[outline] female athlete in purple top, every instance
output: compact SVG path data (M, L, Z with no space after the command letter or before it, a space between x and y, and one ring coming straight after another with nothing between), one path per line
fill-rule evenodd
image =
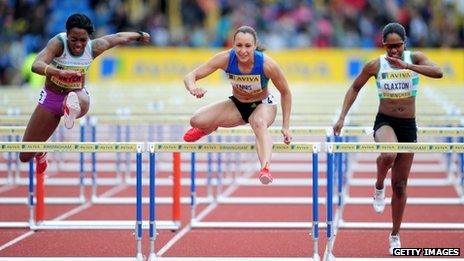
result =
M93 59L109 49L121 44L127 44L133 41L148 43L150 39L150 34L143 32L122 32L101 37L91 41L90 36L94 30L91 20L85 14L74 14L67 18L66 27L66 32L61 33L49 40L48 44L38 55L32 66L32 71L46 77L45 86L41 92L38 103L30 119L23 137L23 141L47 141L51 136L59 124L61 116L65 116L65 127L72 128L74 124L74 120L86 114L89 108L89 95L85 88L85 75ZM46 153L20 153L20 160L27 163L32 157L36 156L36 173L43 173L47 166Z

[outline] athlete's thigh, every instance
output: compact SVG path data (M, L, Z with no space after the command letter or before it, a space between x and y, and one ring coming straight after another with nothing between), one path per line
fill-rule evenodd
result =
M259 104L257 107L250 116L249 118L249 122L252 122L259 119L264 121L267 125L269 127L274 121L276 117L277 110L277 106L276 105L264 104Z
M375 133L374 137L376 142L397 142L397 138L395 133L392 127L388 125L384 125L375 131Z
M195 117L198 117L202 120L210 122L220 127L233 127L245 124L242 118L240 113L233 102L230 99L218 102L205 106L201 108L195 112Z
M60 117L55 115L41 106L37 106L32 115L27 126L23 137L23 141L45 141L49 139L57 127L60 121Z

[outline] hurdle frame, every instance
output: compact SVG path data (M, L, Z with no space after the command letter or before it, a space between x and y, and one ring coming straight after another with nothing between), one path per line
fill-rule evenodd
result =
M29 163L29 192L28 190L30 216L29 223L31 230L54 229L135 229L136 245L136 260L143 260L142 247L142 229L148 228L147 224L143 227L142 216L142 155L145 150L145 144L136 142L122 143L101 143L83 142L79 143L67 142L0 142L0 152L6 152L10 151L15 152L119 152L136 153L136 174L137 178L136 193L136 221L114 221L90 220L68 221L44 221L38 222L34 218L33 212L34 200L34 192L33 187L34 175L32 159ZM162 229L177 229L169 222L158 221L157 226Z
M314 248L313 253L313 260L320 260L318 249L319 226L318 215L318 155L321 146L319 142L309 143L293 143L289 145L278 143L273 144L273 152L302 153L308 152L312 153L313 161L313 189L312 206L313 218L312 222L202 222L197 220L196 213L196 186L195 182L196 172L195 165L196 157L196 153L223 152L254 152L256 145L253 143L195 143L196 144L177 142L155 142L147 144L150 152L150 166L150 177L155 177L155 153L172 152L191 152L191 201L190 205L191 209L190 226L193 228L292 228L312 228L312 235ZM152 228L150 230L150 256L149 260L156 260L154 243L156 238L156 230L155 213L151 214L155 209L155 197L154 193L150 193L150 223Z
M334 155L334 153L464 153L464 143L399 143L365 142L326 142L325 149L328 154L327 167L327 235L328 240L324 255L324 260L334 260L335 258L332 251L334 242L334 230L340 228L365 228L380 229L391 228L391 223L385 222L344 222L339 215L336 221L337 226L334 226L333 213L333 209L334 205L332 201L333 196ZM464 229L464 225L457 223L402 223L401 227L404 229ZM343 208L343 203L339 207ZM464 204L464 199L461 203Z

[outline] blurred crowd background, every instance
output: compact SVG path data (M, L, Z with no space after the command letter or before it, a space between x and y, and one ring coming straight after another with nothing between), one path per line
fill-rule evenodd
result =
M0 85L20 85L24 80L24 65L26 60L44 47L49 39L60 32L65 31L65 22L70 13L79 12L87 14L93 21L96 31L94 37L121 31L146 31L152 35L152 46L159 46L223 48L231 46L231 37L235 28L242 25L251 25L257 30L260 41L270 50L298 48L374 48L381 47L381 30L385 24L395 21L405 26L408 37L407 47L432 48L464 48L464 0L257 0L253 1L249 0L0 0Z

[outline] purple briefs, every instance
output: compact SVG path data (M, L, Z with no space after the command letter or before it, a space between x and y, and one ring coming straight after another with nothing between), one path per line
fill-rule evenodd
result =
M64 115L63 108L63 102L65 98L69 92L57 93L47 89L45 86L41 91L39 97L38 101L38 105L43 108L44 108L52 113L56 116L60 117ZM81 89L86 92L88 94L87 90L85 88Z

